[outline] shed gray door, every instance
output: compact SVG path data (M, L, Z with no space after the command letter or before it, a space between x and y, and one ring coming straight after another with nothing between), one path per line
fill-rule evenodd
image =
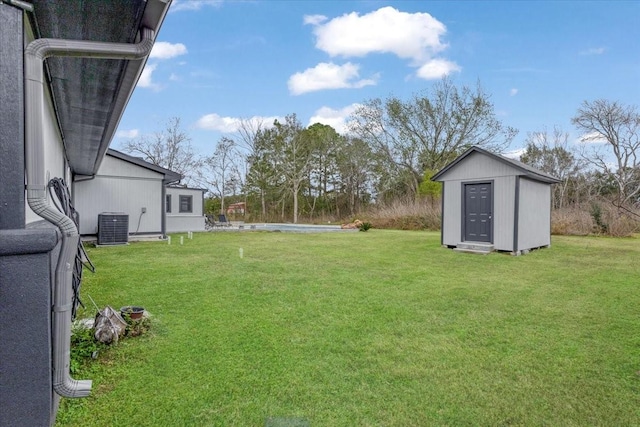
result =
M492 183L473 183L471 184L464 184L464 241L487 242L492 242Z

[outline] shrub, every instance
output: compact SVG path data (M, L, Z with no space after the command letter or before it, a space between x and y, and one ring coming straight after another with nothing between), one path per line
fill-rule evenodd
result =
M640 221L637 220L635 211L620 209L609 202L605 201L596 201L589 205L576 205L552 211L551 229L551 233L555 235L576 235L603 234L619 237L626 237L640 231Z
M380 228L408 230L439 230L441 221L441 205L438 200L422 199L417 200L403 201L395 201L394 203L373 209L367 213L367 216L376 228Z
M559 209L552 211L551 222L551 233L555 235L589 235L592 231L594 226L592 218L588 211L578 206Z
M599 203L592 203L590 213L593 219L595 224L594 228L594 232L598 234L602 233L606 234L608 230L608 225L604 222L602 213L602 209Z
M372 227L370 222L361 222L358 226L359 231L365 232L369 230Z
M141 335L147 332L151 327L151 319L146 315L138 319L132 319L129 313L122 316L127 324L125 331L125 336L133 337Z
M629 237L634 233L639 231L640 223L635 216L634 212L619 208L609 203L602 208L602 221L606 226L606 234L616 237Z
M80 368L85 361L90 358L96 358L99 351L107 347L106 345L97 341L94 336L94 329L81 322L73 322L71 334L70 363L70 372L73 374L77 373Z

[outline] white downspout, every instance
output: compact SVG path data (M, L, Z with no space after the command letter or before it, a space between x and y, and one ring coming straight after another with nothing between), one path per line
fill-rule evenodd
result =
M62 56L133 60L142 59L149 54L153 45L154 31L143 27L141 41L136 44L113 43L50 39L37 39L30 43L25 50L25 142L27 203L36 214L58 227L62 235L61 249L55 273L53 299L53 388L61 397L85 397L90 395L92 380L75 380L71 378L69 370L70 360L70 341L72 298L72 271L79 238L78 230L72 220L49 205L46 199L43 129L44 91L44 59L53 56Z

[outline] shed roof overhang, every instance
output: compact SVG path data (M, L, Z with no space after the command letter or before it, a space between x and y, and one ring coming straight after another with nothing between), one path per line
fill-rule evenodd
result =
M95 175L114 135L129 100L146 63L146 58L138 60L103 59L68 57L51 57L46 60L45 65L57 120L62 137L66 156L72 172L77 175ZM172 0L139 0L117 1L82 0L75 1L61 0L33 0L33 13L29 15L37 38L47 38L133 44L137 43L142 27L153 29L156 37Z
M475 152L483 154L495 159L512 167L520 172L522 176L525 176L533 180L545 183L552 184L562 182L559 179L519 161L502 156L491 152L477 146L472 146L463 153L457 158L442 169L431 178L432 181L444 181L443 176L450 170L460 163L464 159Z

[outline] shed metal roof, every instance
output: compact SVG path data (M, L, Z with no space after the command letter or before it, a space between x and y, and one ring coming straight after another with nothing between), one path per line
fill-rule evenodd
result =
M146 62L146 59L133 61L109 59L55 57L45 60L55 110L70 168L74 174L95 176ZM124 1L82 0L33 0L34 11L31 17L38 38L49 38L120 43L136 43L141 27L153 29L156 37L172 0L130 0Z
M559 179L519 161L502 156L491 152L477 146L472 146L463 153L457 158L442 169L431 178L432 181L443 181L442 176L471 154L475 152L483 154L504 163L509 165L518 170L525 176L533 180L550 184L562 182Z

